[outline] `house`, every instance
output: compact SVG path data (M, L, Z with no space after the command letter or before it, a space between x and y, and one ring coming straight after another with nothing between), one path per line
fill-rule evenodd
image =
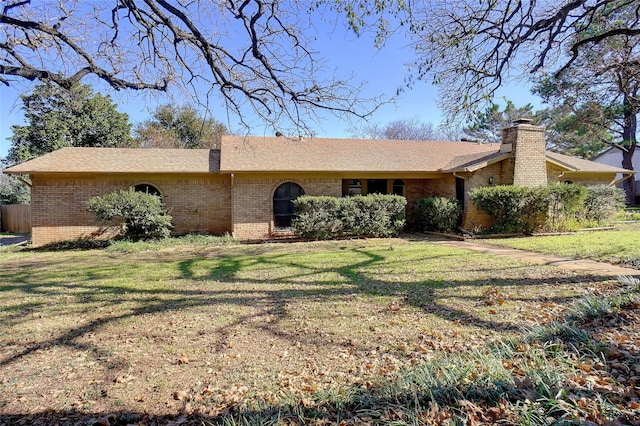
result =
M469 199L469 190L481 186L506 184L543 185L553 182L572 182L584 184L612 184L617 173L628 173L622 169L545 151L544 130L523 120L504 130L502 144L479 144L474 142L408 141L238 136L224 136L220 149L201 150L93 148L64 148L8 169L6 173L29 174L32 184L32 242L36 245L94 235L100 230L93 215L85 210L84 204L91 197L130 187L159 194L173 217L174 234L199 233L223 234L227 232L241 240L262 240L286 232L292 216L290 200L302 194L337 196L374 193L392 193L405 196L408 201L408 222L412 220L412 205L416 199L429 196L444 196L459 199L464 207L463 227L469 229L490 226L491 219L473 206Z
M618 148L611 147L592 159L592 161L602 164L618 167L622 165L622 153ZM634 168L637 172L638 165L640 165L640 150L636 149L633 154L632 161ZM640 181L636 180L635 183L635 191L636 205L640 200ZM625 176L621 173L617 175L616 180L622 180ZM616 184L621 188L623 187L622 181Z

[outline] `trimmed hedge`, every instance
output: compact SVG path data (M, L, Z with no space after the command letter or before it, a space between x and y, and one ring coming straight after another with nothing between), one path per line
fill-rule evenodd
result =
M158 196L135 191L131 188L127 190L122 190L89 199L85 205L87 210L95 214L99 222L107 226L120 226L123 231L124 237L136 240L155 238L165 238L169 236L172 228L171 222L172 218L163 207L161 200Z
M498 186L475 188L469 192L471 201L479 208L493 217L495 222L491 230L495 232L520 232L529 233L536 229L543 220L548 207L540 188L535 188L507 185L505 186Z
M495 222L491 230L495 232L508 232L529 233L542 229L549 231L573 230L587 226L601 225L614 218L624 204L624 191L604 185L587 187L575 184L554 184L549 186L539 187L502 186L475 188L470 193L470 198L475 205L493 217Z
M425 231L450 232L456 228L459 222L462 212L461 206L458 200L444 197L429 197L416 200L416 211L415 224L419 231Z
M400 196L392 195L371 194L366 196L357 196L340 198L325 196L302 196L293 201L296 213L291 224L292 231L298 236L310 239L323 240L347 236L368 237L389 237L398 235L405 225L405 215L406 199Z

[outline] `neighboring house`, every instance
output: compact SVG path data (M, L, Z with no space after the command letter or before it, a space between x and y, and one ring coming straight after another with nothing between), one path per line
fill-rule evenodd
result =
M591 160L601 164L617 167L622 167L622 151L613 147L611 147ZM632 158L633 165L636 172L640 164L640 150L636 149ZM636 179L636 200L640 195L640 181ZM618 174L615 180L620 180L624 178L623 174ZM621 182L616 185L622 189L622 184Z
M444 196L460 200L464 207L463 227L469 229L491 226L491 219L473 206L469 199L469 190L480 186L509 184L534 185L568 181L584 184L612 184L617 173L625 173L622 169L545 151L544 130L540 127L521 122L503 131L503 144L483 144L464 142L445 142L327 139L291 139L283 137L224 136L219 150L202 150L89 148L65 148L8 169L5 173L28 174L32 182L32 242L36 245L94 235L101 231L93 215L85 210L84 205L89 198L129 187L158 193L173 217L174 234L199 233L223 234L227 232L241 240L260 240L286 233L292 216L291 200L302 194L337 196L374 193L392 193L405 196L408 201L408 222L412 221L415 199L431 196Z

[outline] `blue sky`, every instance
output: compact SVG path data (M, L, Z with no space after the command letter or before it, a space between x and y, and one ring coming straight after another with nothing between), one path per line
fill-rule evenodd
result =
M374 47L373 38L365 35L359 38L348 31L320 25L316 49L327 61L327 71L332 73L335 71L342 79L354 75L354 82L367 81L366 90L361 94L365 97L373 97L379 95L394 96L399 88L404 87L404 81L408 74L407 65L413 57L413 52L409 46L410 40L398 34L391 38L383 48L378 50ZM424 122L430 122L436 127L444 118L437 106L438 93L437 88L426 82L416 82L411 89L404 89L394 103L381 107L369 120L373 123L386 123L393 120L417 118ZM29 90L30 85L24 81L13 87L0 86L0 157L5 156L11 143L6 139L11 136L11 125L24 124L20 106L19 95ZM110 95L120 111L129 114L130 121L135 124L149 117L149 112L159 104L177 101L149 93L125 91L114 92L103 86L94 86L95 90ZM327 114L315 128L317 136L328 137L351 137L350 124ZM500 97L505 96L519 106L532 102L536 106L540 103L530 92L526 85L512 83L499 92L496 102L500 103ZM226 121L226 114L221 105L213 103L211 107L214 118L227 124L233 130L237 123ZM272 129L258 126L250 130L253 135L272 134Z

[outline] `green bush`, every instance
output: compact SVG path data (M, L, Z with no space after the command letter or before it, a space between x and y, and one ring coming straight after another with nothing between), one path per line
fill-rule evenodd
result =
M565 230L574 230L575 226L580 227L581 220L576 216L583 208L587 192L587 188L583 186L575 184L556 183L547 187L545 192L543 188L539 189L545 193L549 209L545 228L550 231Z
M405 215L406 199L402 196L373 194L366 196L359 196L340 198L321 196L302 196L293 201L296 211L296 217L293 218L291 226L294 233L300 237L312 239L327 239L348 236L384 237L395 236L403 229L405 222Z
M596 185L594 186L586 187L586 196L584 202L584 208L581 213L583 218L589 220L594 221L600 225L609 223L625 208L625 193L622 189L606 185Z
M496 219L492 230L496 232L520 232L529 233L539 229L554 231L576 230L584 227L601 225L613 220L624 206L624 191L605 185L600 185L587 187L575 184L555 184L543 187L533 187L501 186L477 188L470 191L470 197L476 206Z
M470 198L477 207L492 216L495 220L492 230L496 232L520 232L529 233L539 228L544 219L547 212L546 193L546 188L535 188L516 186L495 186L475 188L470 191Z
M159 197L154 195L134 191L133 189L127 189L91 198L86 204L86 209L95 214L99 222L108 226L121 226L125 237L134 240L168 237L172 228L171 217L164 208Z
M343 225L340 219L340 199L334 197L324 196L301 196L292 202L294 203L296 215L292 220L291 227L295 234L307 238L320 239L324 240L343 235Z
M416 200L416 216L415 220L417 228L422 231L427 231L450 232L454 230L458 224L462 211L460 204L457 200L444 197L430 197Z

